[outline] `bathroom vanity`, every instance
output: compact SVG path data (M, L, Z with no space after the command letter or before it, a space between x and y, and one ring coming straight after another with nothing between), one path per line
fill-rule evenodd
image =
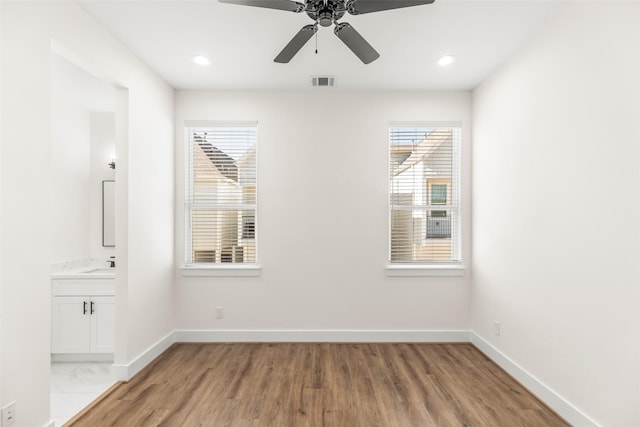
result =
M102 268L93 266L72 271L65 270L52 274L52 347L51 351L53 355L62 354L87 355L86 359L91 360L91 355L108 354L114 352L115 335L115 268Z

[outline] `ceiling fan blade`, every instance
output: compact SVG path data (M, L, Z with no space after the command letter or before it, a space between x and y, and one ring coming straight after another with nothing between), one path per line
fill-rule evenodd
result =
M436 0L350 0L347 4L347 9L350 14L355 15L363 14L387 10L430 4Z
M239 5L258 7L288 11L299 13L305 10L305 5L301 3L293 1L287 0L219 0L219 2L224 3Z
M288 63L309 40L317 31L318 29L317 25L311 25L311 24L303 27L291 40L279 54L274 60L274 62L281 63Z
M334 32L338 38L342 40L364 64L368 64L379 58L379 54L349 23L340 23L335 26Z

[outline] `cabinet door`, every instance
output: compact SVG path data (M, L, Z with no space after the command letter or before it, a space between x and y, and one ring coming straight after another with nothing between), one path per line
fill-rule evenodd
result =
M91 318L89 312L89 297L52 297L52 353L86 353L90 351Z
M92 313L91 318L91 353L113 353L115 349L115 297L111 296L103 297L92 297L91 300Z

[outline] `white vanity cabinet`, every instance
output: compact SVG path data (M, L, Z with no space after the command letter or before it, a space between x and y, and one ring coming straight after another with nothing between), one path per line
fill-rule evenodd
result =
M113 279L98 279L75 278L71 279L52 279L52 353L56 354L91 353L113 353L115 340L115 292Z

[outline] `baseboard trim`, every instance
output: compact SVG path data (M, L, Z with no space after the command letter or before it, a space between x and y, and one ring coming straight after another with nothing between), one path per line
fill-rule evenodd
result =
M127 364L113 364L111 370L112 378L117 381L128 381L139 372L170 347L175 341L175 332L172 332L151 346L131 362Z
M551 389L516 363L477 334L471 332L471 343L489 358L518 381L538 398L573 426L586 427L599 427L598 424Z
M306 342L429 342L433 343L440 342L470 342L470 331L463 331L391 330L390 330L176 330L175 335L175 342Z

